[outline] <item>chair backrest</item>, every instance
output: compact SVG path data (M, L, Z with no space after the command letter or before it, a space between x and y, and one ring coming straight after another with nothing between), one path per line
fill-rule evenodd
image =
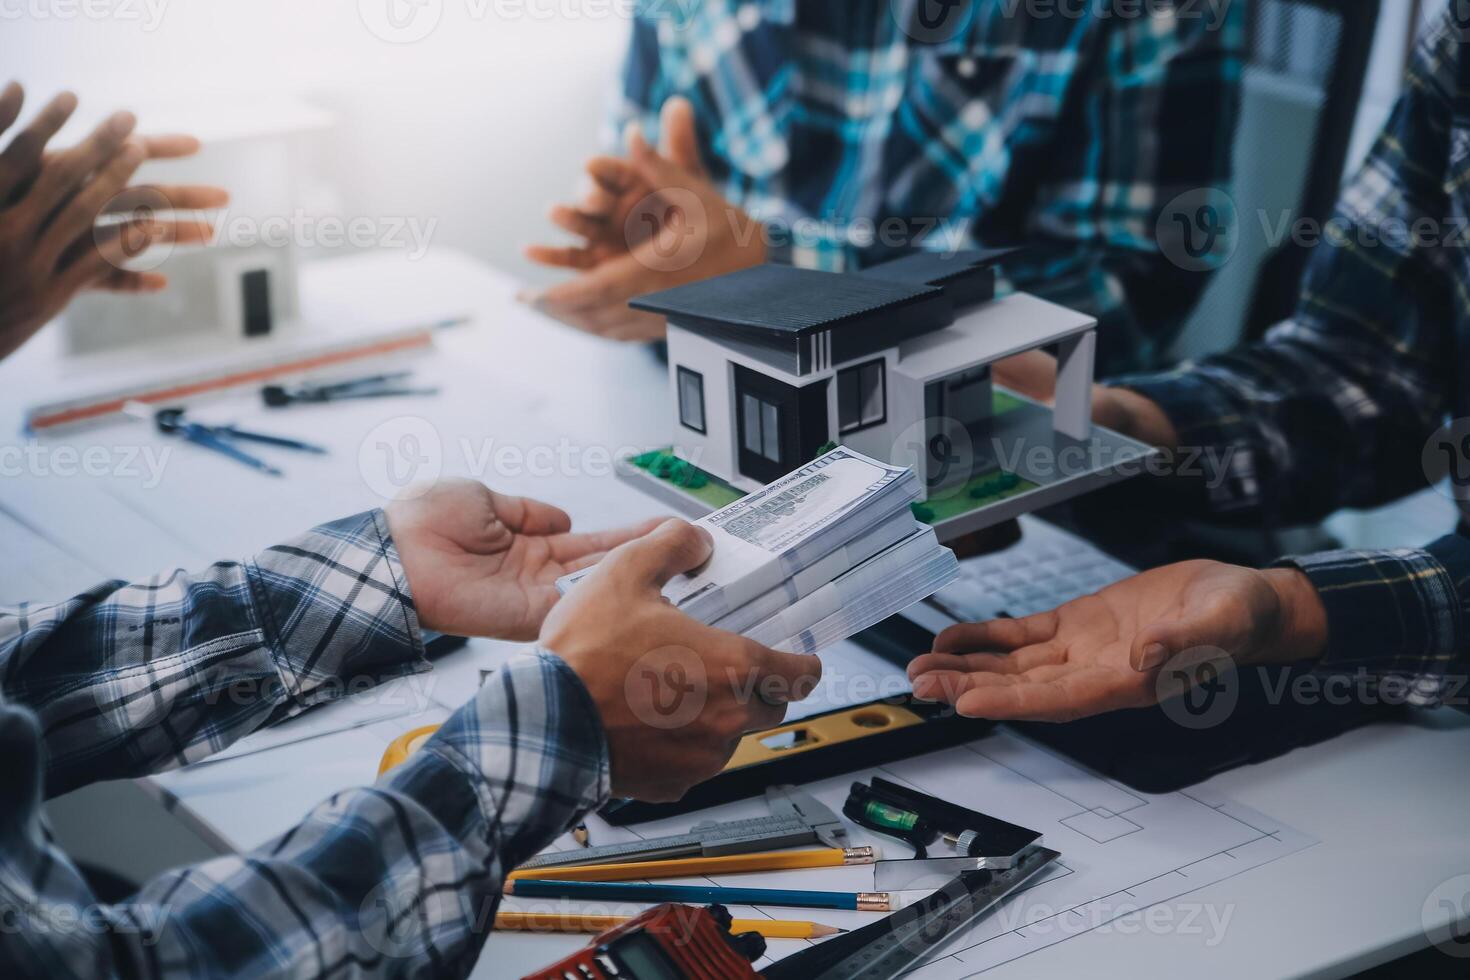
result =
M1294 239L1290 229L1300 221L1320 229L1332 214L1341 184L1380 11L1380 0L1245 0L1248 4L1248 59L1242 82L1242 103L1234 150L1235 178L1231 193L1236 205L1239 234L1234 255L1214 277L1176 347L1176 355L1193 356L1230 347L1243 339L1253 339L1293 312L1311 246Z

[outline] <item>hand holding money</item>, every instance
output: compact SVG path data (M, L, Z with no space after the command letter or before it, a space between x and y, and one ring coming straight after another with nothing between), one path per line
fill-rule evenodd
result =
M703 564L711 554L710 534L683 521L668 521L647 537L615 549L547 619L541 634L541 645L564 659L581 678L598 710L608 742L613 794L655 802L678 800L689 787L720 772L743 734L781 724L788 702L806 696L820 679L821 665L817 658L775 651L748 639L701 624L663 602L660 593L671 578Z

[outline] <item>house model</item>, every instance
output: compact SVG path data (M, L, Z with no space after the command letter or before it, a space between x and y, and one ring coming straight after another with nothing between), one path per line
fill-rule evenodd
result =
M995 297L995 264L1002 252L918 253L849 275L768 264L636 299L633 307L666 316L675 436L668 450L639 456L627 477L691 515L702 514L778 478L838 444L887 462L909 466L921 477L928 498L914 511L947 538L966 533L1136 473L1153 450L1090 423L1096 322L1090 317L1024 293ZM1043 346L1058 353L1059 371L1054 407L1043 406L992 385L992 363Z

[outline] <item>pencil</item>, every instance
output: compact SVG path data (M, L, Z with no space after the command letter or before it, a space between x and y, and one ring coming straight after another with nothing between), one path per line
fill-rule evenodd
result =
M598 934L627 922L631 917L607 915L584 915L569 913L533 913L502 911L496 915L494 928L499 931ZM730 931L737 935L754 932L766 938L795 939L813 939L824 938L848 931L832 926L806 921L734 919Z
M609 864L560 865L519 870L508 875L508 880L562 880L600 882L671 878L732 873L806 869L872 864L880 857L876 848L865 846L852 848L829 848L800 850Z
M601 901L623 901L654 904L668 902L694 904L719 904L743 906L766 906L867 911L892 911L890 895L884 892L844 892L690 886L620 882L610 883L521 879L505 883L504 894L523 897Z

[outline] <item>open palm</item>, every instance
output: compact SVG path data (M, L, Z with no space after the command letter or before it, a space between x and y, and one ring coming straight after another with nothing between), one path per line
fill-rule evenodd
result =
M1020 619L953 626L936 639L934 652L918 657L908 668L917 697L953 703L962 715L995 719L1063 721L1116 709L1145 706L1160 700L1159 669L1180 659L1219 658L1221 650L1237 666L1277 655L1286 617L1271 573L1197 560L1148 571L1047 612Z
M554 582L564 574L597 563L610 549L648 533L661 522L655 520L623 529L579 534L571 533L571 520L561 509L530 499L501 495L473 481L447 481L415 499L396 502L388 508L389 525L423 627L450 634L524 641L535 639L543 621L559 598Z

